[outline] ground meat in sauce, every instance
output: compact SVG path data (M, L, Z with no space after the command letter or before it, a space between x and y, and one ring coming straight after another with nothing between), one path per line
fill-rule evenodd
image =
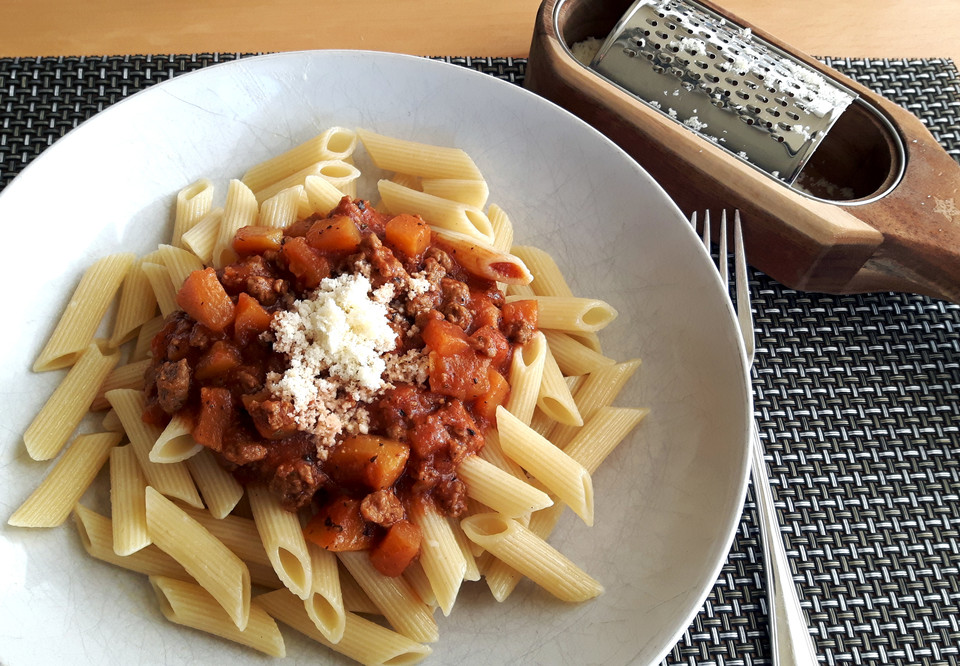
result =
M264 393L267 372L283 372L285 359L271 349L269 334L238 342L239 362L203 382L193 377L199 362L220 344L232 343L232 325L221 333L213 332L181 312L171 315L153 343L154 362L146 373L146 421L162 425L172 413L183 412L198 419L201 412L200 385L228 391L229 422L215 448L226 466L243 482L265 482L289 510L319 504L332 497L355 497L364 520L381 530L407 517L409 502L430 497L445 515L460 516L466 509L466 488L455 472L460 461L482 449L485 421L475 415L471 401L433 393L428 387L402 383L388 390L370 407L370 430L405 444L411 450L405 474L390 488L343 487L328 478L312 437L299 430L290 404ZM325 254L332 275L356 271L361 264L375 287L389 283L402 292L412 277L426 281L430 290L407 298L388 321L400 340L397 352L424 347L420 332L436 316L454 323L470 337L471 348L487 363L498 357L498 370L506 376L512 349L506 339L517 345L529 338L536 329L534 321L502 322L499 315L505 299L494 283L470 277L441 248L430 246L419 261L397 254L383 241L387 218L365 203L344 198L329 216L349 216L362 232L361 244L350 254ZM269 251L244 257L218 271L217 278L235 303L242 292L251 296L269 313L289 307L295 298L304 298L280 251ZM316 221L327 219L314 215L287 228L286 237L305 236Z

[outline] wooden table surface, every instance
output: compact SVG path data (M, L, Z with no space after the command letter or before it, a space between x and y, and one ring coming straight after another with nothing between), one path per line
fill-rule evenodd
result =
M539 0L276 0L165 0L159 3L122 0L0 0L0 56L82 55L216 52L257 52L328 48L370 49L428 55L526 56ZM717 0L721 6L809 54L823 56L910 58L914 57L949 57L960 63L960 0L786 0Z

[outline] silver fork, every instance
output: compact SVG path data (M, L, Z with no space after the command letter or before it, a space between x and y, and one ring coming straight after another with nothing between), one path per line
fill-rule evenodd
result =
M764 460L764 453L755 421L750 427L751 447L751 467L759 516L766 575L772 661L775 666L812 666L817 664L816 650L810 635L808 621L799 600L776 515L769 478ZM739 211L734 213L734 254L737 316L745 346L748 369L753 365L755 354L754 331ZM719 233L719 249L718 267L725 289L729 290L727 223L726 211L723 211ZM701 239L709 253L711 246L711 235L709 211L705 211ZM693 213L690 222L697 229L697 213Z

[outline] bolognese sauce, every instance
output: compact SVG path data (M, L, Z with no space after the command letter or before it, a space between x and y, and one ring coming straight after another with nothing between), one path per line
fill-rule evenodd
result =
M466 510L466 489L456 472L461 460L480 451L496 410L509 394L507 378L513 352L536 332L537 315L535 301L506 302L496 283L471 273L456 260L456 253L417 216L380 214L366 202L345 197L327 216L312 215L283 230L249 226L238 231L232 245L238 260L218 270L210 268L190 274L177 296L183 311L171 314L152 343L153 360L147 372L145 421L163 426L175 412L191 418L193 438L214 452L241 483L265 483L290 511L309 507L314 514L304 533L328 550L370 550L373 564L386 575L399 575L419 551L420 531L409 519L411 502L429 502L445 515L458 517Z

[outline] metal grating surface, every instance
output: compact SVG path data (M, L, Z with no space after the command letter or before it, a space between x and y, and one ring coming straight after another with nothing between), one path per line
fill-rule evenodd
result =
M917 296L893 294L837 296L797 293L754 271L751 282L758 341L754 379L757 416L774 478L774 493L796 578L823 664L960 664L960 306ZM239 53L116 57L0 59L0 188L57 138L83 120L129 94L179 74L240 57ZM732 552L701 612L663 663L735 665L770 664L760 548L751 489ZM960 82L950 61L826 59L827 63L918 114L953 156L960 159ZM523 80L525 60L505 58L445 58L518 84Z

